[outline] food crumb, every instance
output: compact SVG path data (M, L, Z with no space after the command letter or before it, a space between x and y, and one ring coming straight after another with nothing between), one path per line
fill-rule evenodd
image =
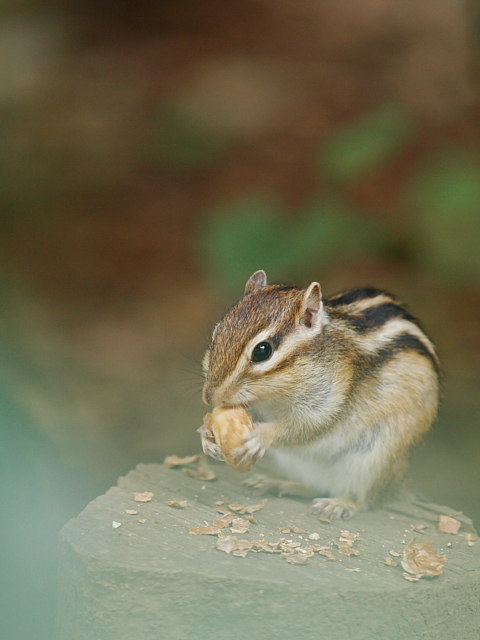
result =
M353 548L352 544L360 538L359 533L352 533L346 530L342 530L338 541L335 542L336 546L337 546L340 553L347 556L354 555L359 555L359 551Z
M425 527L426 529L428 525L422 523L418 523L413 525L412 526L412 530L418 533L425 534Z
M466 538L468 547L469 546L473 546L478 539L478 536L465 532L461 532L459 535L465 538Z
M212 525L207 525L189 529L189 534L200 535L217 535L223 531L220 528Z
M250 522L247 520L239 517L232 519L232 525L230 529L232 533L237 533L242 534L248 531L250 526Z
M235 515L231 513L227 513L213 522L213 526L220 528L224 528L230 525L235 518Z
M446 559L446 555L439 555L433 546L431 541L427 540L421 543L416 543L416 537L414 537L406 547L403 553L403 557L401 563L404 571L415 576L426 577L433 577L441 574L445 565Z
M399 564L397 562L390 557L388 557L388 556L384 558L384 564L390 566L395 567Z
M195 454L195 455L184 457L182 458L176 455L171 455L166 457L163 463L165 467L172 468L191 464L197 460L200 454Z
M461 527L461 522L454 518L444 515L440 515L439 518L438 531L441 532L456 535Z
M286 557L286 561L291 564L298 565L302 565L307 564L309 560L309 556L307 555L293 554L295 555L290 555Z
M141 502L143 503L151 501L154 495L152 492L151 492L145 491L147 492L134 492L134 500L137 502Z
M307 532L307 531L294 525L291 528L292 532L298 534L308 533Z
M173 508L182 509L186 507L187 505L187 501L185 500L183 501L171 500L166 502L166 505Z
M227 503L230 510L241 515L248 514L252 514L257 511L263 508L267 502L267 499L264 499L260 504L256 505L249 506L235 502ZM219 510L221 509L216 509Z
M412 575L408 573L404 572L402 573L402 577L408 581L413 582L418 582L422 576L420 575Z
M187 475L195 479L202 481L212 481L216 480L216 476L214 472L208 465L205 461L204 463L198 465L196 469L191 469L187 467L182 467L182 471Z

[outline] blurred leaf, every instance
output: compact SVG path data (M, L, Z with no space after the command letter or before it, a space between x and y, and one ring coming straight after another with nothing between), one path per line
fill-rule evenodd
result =
M348 210L343 202L318 198L310 204L308 208L298 216L298 222L292 225L290 237L290 261L292 265L299 264L313 260L318 264L326 264L336 254L343 243L343 240L348 233L351 221Z
M283 213L277 200L270 194L255 193L227 202L214 209L206 218L200 234L199 254L206 270L223 289L238 290L255 270L265 269L269 275L278 273L286 247L282 218Z
M340 258L348 258L362 252L376 251L383 246L385 233L381 225L367 223L358 218L342 199L319 197L292 220L288 220L277 201L269 194L251 194L245 197L228 202L216 208L204 220L197 249L206 272L221 289L234 292L240 290L249 276L257 269L265 269L270 281L290 280L293 274L298 274L314 266L319 267L328 265Z
M470 280L480 278L480 161L477 157L455 152L444 152L427 162L414 181L409 195L412 204L418 212L418 222L422 235L422 244L425 250L425 259L431 266L448 278Z
M409 141L413 133L413 122L404 112L397 107L391 106L384 106L364 115L358 120L342 130L321 149L319 156L319 170L325 173L334 179L346 182L354 180L371 171L378 169L403 148Z
M292 261L311 260L317 265L322 266L340 257L345 258L350 258L359 254L372 252L377 253L383 250L389 236L387 228L377 221L372 222L360 216L351 208L347 202L340 198L322 196L313 200L303 213L303 217L292 237Z

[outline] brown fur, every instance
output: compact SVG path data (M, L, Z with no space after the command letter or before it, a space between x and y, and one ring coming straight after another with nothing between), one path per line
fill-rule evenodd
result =
M267 284L265 274L257 271L247 283L245 295L225 316L215 329L206 362L205 401L217 404L241 404L259 415L258 436L261 452L272 446L281 459L283 449L310 462L309 447L321 466L332 469L330 476L316 481L318 485L332 486L326 493L337 493L335 487L348 486L348 478L342 478L342 465L351 460L351 473L359 476L348 491L362 506L372 503L403 475L408 453L430 427L438 410L439 366L433 346L420 327L418 320L390 294L376 289L357 289L327 298L322 310L319 287L315 282L306 290ZM274 353L264 362L252 362L252 351L257 341L268 341ZM292 465L292 479L296 481L306 473L301 463ZM315 484L316 468L312 466L312 483ZM343 513L336 502L335 513Z

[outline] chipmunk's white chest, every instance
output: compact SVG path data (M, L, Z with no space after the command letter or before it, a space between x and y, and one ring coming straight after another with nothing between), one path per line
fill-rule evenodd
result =
M279 469L288 479L309 485L318 490L320 496L339 497L348 495L356 497L358 501L362 502L384 462L383 458L384 447L382 443L383 438L377 433L374 437L357 442L348 442L337 434L327 436L313 443L307 445L277 448L271 447L268 451Z

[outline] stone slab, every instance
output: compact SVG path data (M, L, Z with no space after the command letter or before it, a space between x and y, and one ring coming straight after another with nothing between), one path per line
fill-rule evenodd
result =
M216 511L217 501L256 505L261 499L244 494L240 483L245 477L220 464L215 464L216 482L199 481L178 470L154 464L140 464L63 528L60 539L59 608L56 640L157 640L164 637L179 640L222 640L304 638L337 638L341 640L479 639L480 635L480 541L469 547L467 537L437 532L438 514L454 515L454 510L429 503L409 493L382 508L355 515L351 521L326 523L309 514L309 501L269 496L266 505L254 515L258 524L251 524L249 533L237 534L238 539L292 540L304 546L313 543L332 547L336 561L316 554L305 565L290 565L278 554L252 553L238 558L215 549L216 536L188 534L190 529L215 521L221 514ZM418 541L432 540L436 549L448 556L443 575L413 583L403 579L400 563L394 568L383 563L391 550L400 553L415 535ZM344 529L361 536L354 544L360 555L345 556L339 553L335 543ZM463 523L459 533L475 533L470 520L464 515L455 515ZM151 502L135 503L134 492L153 492ZM187 507L179 510L166 505L169 500L187 501ZM280 533L293 525L306 530L306 534ZM427 524L424 534L411 530L415 524ZM318 540L308 540L310 533L318 534ZM137 510L137 515L127 515L126 510Z

